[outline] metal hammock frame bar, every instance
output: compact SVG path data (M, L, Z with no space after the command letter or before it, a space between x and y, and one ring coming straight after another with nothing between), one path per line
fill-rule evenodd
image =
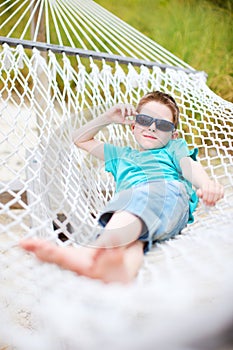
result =
M12 47L16 47L18 45L22 45L25 49L29 48L30 49L36 48L40 51L45 52L50 51L54 53L63 54L63 53L69 56L75 56L91 58L98 60L104 60L107 62L118 62L122 64L131 64L134 66L144 66L148 68L158 67L163 70L168 69L182 71L188 74L195 74L202 73L207 74L201 71L179 67L152 61L143 60L131 57L125 57L118 55L110 54L102 52L98 52L94 51L68 47L66 46L61 46L52 44L48 44L40 42L37 42L26 40L10 38L0 36L0 43L1 45L5 43Z

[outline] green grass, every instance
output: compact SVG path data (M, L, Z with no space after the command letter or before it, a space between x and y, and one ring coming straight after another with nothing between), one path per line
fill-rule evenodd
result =
M233 102L233 11L233 0L221 2L223 7L215 5L215 1L187 0L120 0L116 1L102 0L96 0L96 2L122 19L149 37L184 61L196 69L205 71L208 75L208 79L207 84L213 91L225 99Z

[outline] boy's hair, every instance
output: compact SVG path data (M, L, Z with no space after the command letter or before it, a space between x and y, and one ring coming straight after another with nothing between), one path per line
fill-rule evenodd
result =
M180 112L177 104L175 100L171 95L164 93L160 91L152 91L143 96L139 102L136 109L137 112L140 112L142 106L151 101L159 102L165 105L171 110L173 117L173 122L175 126L175 128L177 128L179 121L179 114Z

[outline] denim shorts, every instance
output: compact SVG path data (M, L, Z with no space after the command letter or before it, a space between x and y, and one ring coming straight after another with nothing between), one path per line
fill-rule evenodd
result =
M115 194L112 200L109 202L100 215L99 222L102 226L105 226L111 218L114 213L118 211L126 211L140 218L143 224L143 230L138 240L145 242L144 249L145 254L150 249L154 243L170 239L179 233L187 224L189 217L189 199L184 184L175 180L173 181L159 181L141 184Z

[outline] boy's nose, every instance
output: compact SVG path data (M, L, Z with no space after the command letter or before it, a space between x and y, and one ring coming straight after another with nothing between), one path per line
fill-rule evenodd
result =
M151 132L155 132L156 130L156 125L154 121L149 127L149 129Z

